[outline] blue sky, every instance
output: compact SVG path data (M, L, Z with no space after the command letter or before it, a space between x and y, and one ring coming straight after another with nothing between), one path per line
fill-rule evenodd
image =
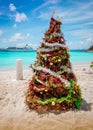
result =
M63 25L62 23L61 29L64 35L66 42L67 46L71 49L85 49L89 47L89 46L93 44L93 0L0 0L0 48L5 48L9 46L14 46L21 47L26 45L24 44L28 44L35 49L39 46L40 46L40 42L44 36L45 31L48 29L51 16L54 10L56 13L55 18L58 17L62 20Z

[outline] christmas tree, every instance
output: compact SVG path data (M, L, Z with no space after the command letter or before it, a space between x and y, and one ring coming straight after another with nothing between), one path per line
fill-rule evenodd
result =
M61 26L62 22L58 19L57 18L55 19L52 15L50 22L49 29L45 32L44 37L42 40L41 45L37 50L37 61L33 64L31 66L34 72L34 74L32 78L29 82L28 89L26 93L26 102L27 106L31 109L44 111L48 111L52 110L61 111L71 109L69 108L76 109L74 108L79 109L81 104L81 91L79 85L77 85L77 80L72 70L71 64L70 62L69 51L65 43L65 40L63 35L61 31Z

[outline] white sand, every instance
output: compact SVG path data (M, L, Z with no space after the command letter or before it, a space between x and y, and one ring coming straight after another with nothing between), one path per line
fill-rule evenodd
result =
M83 64L83 66L81 65L73 65L73 70L76 75L76 76L81 87L83 99L81 110L77 111L73 111L63 112L60 114L49 113L49 114L38 115L35 111L29 111L24 102L25 100L25 96L24 96L27 89L28 80L32 77L33 74L31 70L27 69L28 70L24 70L24 80L21 80L17 81L16 78L16 73L14 70L2 71L0 69L0 130L93 130L93 74L89 74L87 70L85 71L82 69L87 68L88 68L88 64Z

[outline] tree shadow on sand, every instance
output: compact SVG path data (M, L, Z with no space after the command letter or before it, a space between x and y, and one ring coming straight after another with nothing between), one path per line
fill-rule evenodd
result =
M41 116L41 117L46 114L47 115L49 115L49 113L53 113L57 115L63 113L65 113L69 111L79 112L80 111L91 111L91 110L93 103L87 103L86 100L82 99L81 105L80 109L72 109L64 111L60 111L62 110L58 111L54 110L47 111L39 110L41 111L37 110L39 111L35 110L33 110L37 112L35 113L39 113L37 114Z
M91 106L92 108L93 103L87 103L86 100L82 99L81 107L80 110L87 111L91 111Z
M93 103L87 103L86 100L82 99L81 105L80 109L74 109L75 112L80 111L91 111L91 106L92 108ZM64 113L68 111L70 110L64 111L60 111L58 112L55 110L51 110L53 111L40 112L37 113L40 114L47 114L51 113L58 114ZM69 111L73 111L73 109L69 109L71 110Z

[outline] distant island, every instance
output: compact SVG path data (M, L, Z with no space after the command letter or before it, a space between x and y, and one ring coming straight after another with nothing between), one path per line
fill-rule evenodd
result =
M87 51L89 52L93 52L93 44L92 47L91 45Z

